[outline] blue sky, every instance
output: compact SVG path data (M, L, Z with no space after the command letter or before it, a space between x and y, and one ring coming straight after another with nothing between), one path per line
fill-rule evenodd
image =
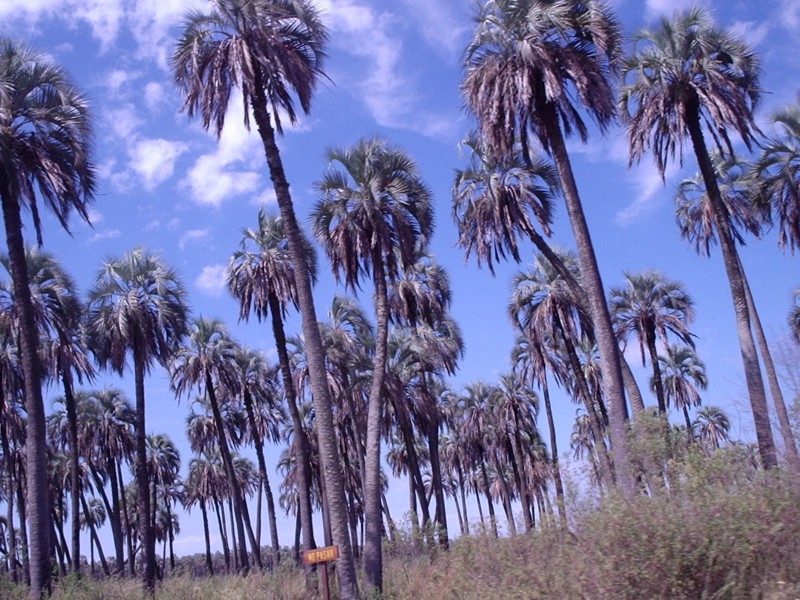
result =
M175 0L1 0L0 34L41 50L68 70L90 99L95 123L99 192L91 212L93 227L74 221L72 238L61 232L53 219L45 220L45 249L55 253L86 292L102 260L141 245L156 251L178 269L188 290L193 314L224 319L235 338L276 358L268 324L237 324L238 309L223 286L223 267L239 243L241 228L254 226L259 205L277 210L259 139L244 129L241 103L233 101L220 142L179 111L182 102L170 83L168 63L183 15L190 7L206 8L207 2ZM506 316L511 276L522 266L500 264L495 277L463 257L450 214L453 169L465 166L457 145L471 125L459 96L462 54L472 29L472 3L447 0L326 0L318 2L331 33L325 80L318 89L310 112L279 141L298 217L304 225L316 198L312 183L325 172L324 148L350 145L362 136L379 134L412 154L434 195L437 229L432 243L434 254L450 273L454 296L452 314L463 330L467 351L452 385L457 389L476 378L491 382L508 369L513 335ZM671 166L664 185L647 155L640 165L627 169L627 148L622 129L613 127L604 138L596 135L585 145L571 141L570 152L606 288L622 284L623 272L655 268L684 283L695 300L697 316L692 328L711 383L703 401L726 408L738 436L752 437L729 292L718 251L708 259L697 257L692 247L680 240L674 220L672 197L678 181L695 173L692 155L685 155L685 167ZM710 9L717 24L737 31L762 57L764 94L757 118L769 134L768 116L775 108L797 101L800 68L793 43L800 32L800 4L792 0L711 2L617 0L610 4L624 24L626 35L671 11L699 4ZM781 254L772 233L742 249L742 257L769 338L784 338L792 290L800 283L793 256ZM147 385L148 430L167 433L177 442L187 464L190 454L183 431L188 404L178 404L158 369ZM319 315L323 319L334 293L343 293L329 275L327 260L320 254L320 280L314 291ZM201 551L202 533L197 514L183 517L178 553ZM575 406L563 397L556 399L561 449L566 449ZM569 225L560 209L554 225L555 243L572 247ZM628 353L645 395L647 375L638 365L638 346L632 341ZM395 484L395 517L407 507L406 486ZM279 526L282 544L292 543L293 518L284 518ZM133 397L132 377L107 379ZM358 299L369 311L371 291L367 286ZM289 333L300 333L297 319L289 320Z

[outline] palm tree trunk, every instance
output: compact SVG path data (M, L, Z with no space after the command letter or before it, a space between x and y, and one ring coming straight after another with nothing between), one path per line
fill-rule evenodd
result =
M721 197L714 171L705 143L700 122L699 102L696 98L687 102L687 116L686 121L699 167L713 211L716 229L727 275L736 318L736 325L748 393L754 420L756 437L763 466L768 469L777 466L777 457L770 424L765 390L752 333L748 306L735 248L731 234L727 211Z
M213 498L220 536L223 549L223 554L227 573L230 573L231 569L231 561L230 552L224 520L224 511L223 504L219 499Z
M555 426L552 411L547 374L543 373L540 381L545 407L545 411L548 427L550 441L551 461L556 492L556 503L558 508L560 525L565 528L567 525L566 508L563 485L561 474Z
M144 380L145 372L144 363L136 349L134 349L133 356L135 380L136 411L135 424L136 457L135 462L135 476L138 490L139 512L138 524L143 563L142 578L145 593L152 598L155 594L155 539L150 516L151 512L149 491L150 487L147 458L145 412Z
M24 380L24 395L28 422L26 432L28 523L30 528L29 553L31 585L28 596L32 600L39 600L51 591L50 562L51 551L49 494L47 477L46 426L44 405L41 386L42 372L38 351L38 335L33 310L26 262L19 202L4 191L0 196L2 206L7 246L14 292L14 309L20 324L19 346Z
M19 525L18 531L20 538L20 543L19 547L22 561L22 571L26 585L31 585L31 565L30 560L27 518L28 512L26 504L26 495L25 491L28 487L26 477L24 470L24 463L20 462L16 464L16 478L17 484L15 489L17 497L16 503Z
M629 461L627 439L626 408L619 347L613 331L600 272L566 148L554 107L548 103L543 121L550 141L550 147L562 187L566 207L574 237L580 266L589 302L589 312L593 322L599 353L604 395L610 406L609 412L611 445L616 471L616 478L624 494L631 496L634 492L634 482Z
M134 541L133 530L128 509L123 477L122 478L121 460L116 461L117 484L119 488L119 494L122 517L125 529L125 536L127 547L129 572L132 577L135 576L135 564Z
M488 478L485 464L482 459L480 464L483 490L487 503L491 529L494 536L496 539L498 536L497 521L491 496Z
M651 362L651 367L653 380L656 393L659 414L666 416L667 410L663 383L660 369L658 363L658 355L656 345L656 338L655 333L651 328L646 333L646 342Z
M123 573L124 569L124 537L122 529L122 521L120 503L119 485L117 479L117 472L116 461L114 457L109 457L106 467L111 489L111 509L107 516L112 529L112 534L115 550L115 559L116 561L115 572L119 574Z
M97 533L96 526L92 513L85 498L85 494L81 491L80 499L85 520L89 527L91 539L98 550L98 554L101 564L101 566L106 577L110 576L110 571Z
M246 410L251 430L256 451L259 469L264 488L264 493L267 499L267 505L273 560L276 565L280 559L280 548L278 536L276 515L274 499L266 467L263 448L263 442L257 428L252 400L250 392L245 388L243 396ZM258 529L260 533L260 527Z
M321 465L327 479L328 505L331 511L333 535L339 547L340 558L337 562L337 575L341 600L353 600L359 596L352 548L350 544L344 490L344 479L335 436L331 398L325 366L323 347L311 289L310 273L304 255L304 247L273 129L259 72L255 70L255 83L251 102L253 113L263 144L270 174L283 222L294 269L294 274L303 335L305 342L315 413L315 420Z
M375 310L376 330L372 377L368 402L366 458L366 479L364 487L364 510L366 526L366 534L364 552L364 569L367 588L375 590L379 594L383 591L382 567L382 516L380 500L381 486L380 443L384 404L383 390L388 349L387 343L389 314L386 281L382 256L377 250L372 258L373 281L375 288ZM426 512L425 506L422 513Z
M206 393L211 407L216 430L219 448L231 493L238 545L238 554L241 561L240 566L242 573L246 574L249 568L249 563L243 518L243 498L232 460L225 431L225 425L218 404L210 372L206 369L205 376Z
M14 501L13 497L14 483L14 468L9 439L6 414L5 397L2 385L0 385L0 442L3 454L4 480L7 495L6 502L6 530L8 541L7 546L8 558L8 567L14 583L18 583L18 571L16 563L17 554L16 537L13 516Z
M594 441L594 446L600 461L601 484L609 485L613 484L613 465L606 446L602 423L596 409L591 392L583 375L580 363L574 346L564 330L560 316L556 313L555 317L557 329L561 332L569 362L574 375L574 384L583 403L588 417Z
M209 576L214 576L213 563L211 553L210 534L207 510L205 502L201 497L199 502L202 516L205 546L205 550L206 568L207 566Z
M783 394L781 390L772 356L752 294L750 286L740 258L737 252L737 257L749 310L754 327L756 340L766 373L785 449L787 461L791 469L796 472L800 471L800 458L788 414Z
M79 517L80 507L79 451L78 440L78 428L75 401L70 373L68 369L61 368L61 371L67 418L69 448L70 502L72 559L71 567L73 573L80 577L80 521Z
M458 469L458 477L459 489L461 497L461 503L463 507L464 515L463 514L464 523L464 527L462 534L470 535L469 523L469 519L467 510L466 489L463 472L463 471L459 464Z

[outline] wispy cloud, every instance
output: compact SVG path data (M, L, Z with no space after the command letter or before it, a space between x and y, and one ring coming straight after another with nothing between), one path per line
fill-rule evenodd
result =
M645 5L645 16L649 21L664 16L671 17L676 13L687 11L695 7L707 7L710 0L646 0Z
M151 191L161 183L171 177L174 171L175 161L189 149L185 143L159 139L142 139L137 141L129 148L128 153L130 159L129 167L141 177L143 186L146 190Z
M192 199L200 204L218 207L227 199L244 194L253 194L261 184L261 163L263 150L258 136L246 130L243 123L244 110L240 92L236 92L231 99L225 127L214 151L200 156L190 168L183 183L188 186Z
M216 264L204 267L199 275L194 282L196 287L204 293L216 297L221 296L225 288L225 265Z
M204 239L209 235L210 231L207 229L193 229L187 231L181 235L179 242L179 247L182 251L189 244Z

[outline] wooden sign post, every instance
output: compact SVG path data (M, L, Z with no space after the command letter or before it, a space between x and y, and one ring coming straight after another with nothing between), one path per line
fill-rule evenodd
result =
M328 574L327 563L339 558L339 547L335 545L304 551L304 560L306 564L311 565L320 563L322 571L322 587L325 600L330 600L330 595Z

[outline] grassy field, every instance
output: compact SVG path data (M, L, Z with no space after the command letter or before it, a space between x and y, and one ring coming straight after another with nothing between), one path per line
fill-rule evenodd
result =
M405 535L399 543L386 546L384 598L397 600L624 599L750 599L787 600L800 598L800 482L785 474L766 474L729 462L700 458L682 465L680 477L672 477L655 494L626 501L614 497L586 498L570 507L570 532L547 526L529 534L497 539L485 534L456 539L447 553ZM303 573L285 561L272 573L255 573L246 577L218 576L213 578L169 577L158 587L157 600L290 600L307 598ZM142 596L139 582L129 580L93 581L68 579L57 584L54 600L139 600ZM26 598L25 590L0 581L0 599L11 600Z

